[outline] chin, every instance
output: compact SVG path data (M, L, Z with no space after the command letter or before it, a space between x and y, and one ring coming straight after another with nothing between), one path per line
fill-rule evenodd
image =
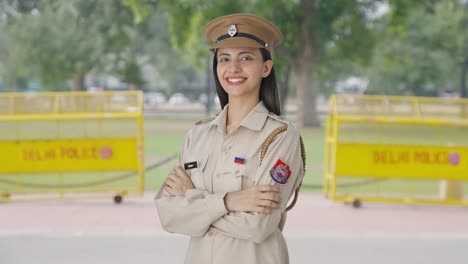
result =
M226 91L229 96L237 97L245 95L245 91L243 89L235 88L230 88L226 90Z

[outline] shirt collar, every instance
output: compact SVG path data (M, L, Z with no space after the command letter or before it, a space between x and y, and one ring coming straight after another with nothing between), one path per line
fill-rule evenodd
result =
M240 125L250 129L258 131L262 129L266 121L269 112L262 101L260 101L248 114L242 121Z
M227 112L228 108L228 104L226 104L222 111L216 117L210 124L210 128L212 126L217 126L219 131L220 131L223 133L225 132L226 122Z
M246 115L239 125L250 129L258 131L262 129L264 125L267 118L269 112L262 100ZM211 122L210 126L216 125L221 131L225 130L228 105L226 105L220 114Z

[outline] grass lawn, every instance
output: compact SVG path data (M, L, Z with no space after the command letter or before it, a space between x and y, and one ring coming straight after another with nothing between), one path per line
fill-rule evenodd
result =
M390 143L398 142L412 144L436 144L446 140L453 144L459 144L468 145L468 140L466 128L443 129L437 127L393 126L385 126L367 125L357 126L345 125L340 130L343 140L349 142L357 142L364 141L369 143L383 140ZM165 158L178 153L186 132L197 120L183 119L170 119L158 118L145 120L145 154L147 167ZM87 121L85 126L76 121L69 121L66 125L58 126L56 122L24 124L20 126L21 137L26 139L39 138L44 139L53 138L57 135L68 135L72 137L78 137L83 135L94 136L102 135L125 136L131 135L135 128L134 124L121 121L110 122L101 127L96 121ZM318 129L303 129L302 134L306 149L307 157L307 172L303 182L302 192L321 192L320 186L323 180L324 148L324 128ZM438 193L438 181L429 182L425 181L415 182L388 180L362 186L355 186L339 189L343 193L370 193L401 192L405 193L418 192L425 194ZM98 180L106 181L123 173L119 172L100 174L101 175L77 173L64 176L60 175L22 175L21 181L38 184L53 184L66 183L81 184ZM157 191L177 160L173 160L161 166L146 172L146 190ZM15 123L1 123L0 128L0 140L11 140L15 139L18 128ZM135 177L122 182L116 182L107 183L100 188L112 189L124 185L136 186ZM19 186L0 184L0 191L12 191ZM339 182L345 184L366 181L367 179L344 179ZM0 179L18 180L17 174L12 176L0 176ZM28 192L28 187L22 189Z

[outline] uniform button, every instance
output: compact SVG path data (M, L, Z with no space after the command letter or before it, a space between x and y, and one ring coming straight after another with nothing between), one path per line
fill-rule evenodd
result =
M211 232L210 230L207 234L208 237L211 237L213 234L212 230Z

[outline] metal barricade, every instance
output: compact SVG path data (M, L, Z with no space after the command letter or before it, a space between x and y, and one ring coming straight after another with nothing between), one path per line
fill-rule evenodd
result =
M324 192L329 199L351 203L358 208L362 201L381 202L468 205L468 200L463 198L468 179L468 100L465 99L351 95L335 95L331 97L330 110L327 120L326 134Z
M113 195L115 202L121 202L123 196L129 194L142 194L144 190L144 170L142 93L138 91L126 91L124 92L64 92L42 93L4 93L0 95L0 201L42 199L56 199L109 196Z

